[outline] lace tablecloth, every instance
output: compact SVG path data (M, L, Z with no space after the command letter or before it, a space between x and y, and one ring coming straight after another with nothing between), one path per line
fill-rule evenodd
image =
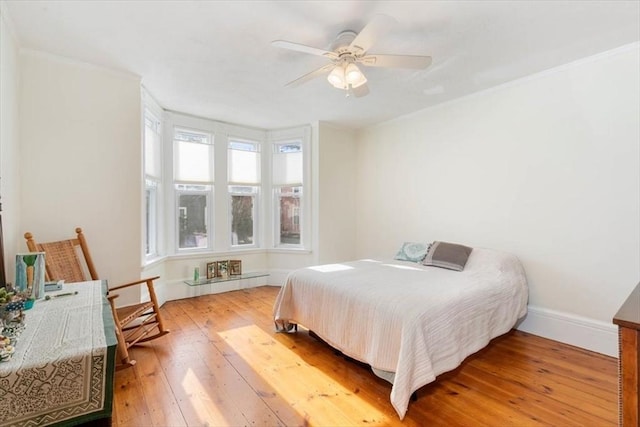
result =
M106 297L106 282L90 281L65 285L62 291L46 294L52 296L58 294L78 291L78 294L36 301L34 307L26 312L25 328L18 340L12 360L0 363L0 426L39 426L63 422L73 424L110 416L112 403L116 342L113 318Z

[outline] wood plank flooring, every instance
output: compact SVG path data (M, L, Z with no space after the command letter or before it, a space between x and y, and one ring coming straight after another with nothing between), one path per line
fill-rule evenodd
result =
M420 389L417 401L411 402L405 419L400 421L389 400L390 384L378 378L365 366L337 355L334 350L310 336L304 328L293 334L275 333L271 315L273 302L280 288L268 286L168 302L160 309L171 333L160 339L133 349L131 353L138 363L136 367L116 372L113 426L291 426L302 425L325 426L543 426L617 426L617 360L514 330L492 341L489 346L469 358L457 369L438 377L437 381Z

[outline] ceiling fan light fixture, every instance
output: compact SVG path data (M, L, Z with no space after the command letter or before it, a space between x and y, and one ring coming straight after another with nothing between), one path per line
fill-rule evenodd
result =
M364 75L360 70L355 63L349 63L345 70L345 76L346 84L356 88L366 83L368 81Z
M339 89L345 89L346 85L345 80L345 68L341 65L337 65L328 75L327 79L331 85Z
M349 88L356 88L365 84L367 80L356 64L351 62L347 64L344 63L336 65L326 78L330 84L336 88L349 91Z

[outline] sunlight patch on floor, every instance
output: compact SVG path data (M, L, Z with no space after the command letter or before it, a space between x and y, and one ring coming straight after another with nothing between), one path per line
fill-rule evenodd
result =
M309 365L303 358L274 339L255 324L219 332L219 336L245 361L249 364L274 391L312 425L358 425L379 426L388 425L390 420L382 413L352 391L343 386L331 376L324 373L319 369ZM314 418L309 418L308 414L314 414Z
M188 369L183 379L181 384L184 390L188 392L189 398L189 402L200 420L204 423L218 422L225 419L224 415L217 408L216 403L212 401L210 394L200 381L194 372L190 369Z

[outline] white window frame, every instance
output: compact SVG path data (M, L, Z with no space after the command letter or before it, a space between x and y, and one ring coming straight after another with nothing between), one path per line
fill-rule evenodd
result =
M168 111L163 115L164 139L164 178L162 187L158 189L158 195L162 196L163 216L160 226L165 236L164 243L168 256L183 256L237 252L262 250L271 251L311 252L312 248L312 205L311 158L311 126L306 126L282 130L270 131L224 123ZM276 202L272 171L273 153L272 144L293 140L301 141L303 156L303 190L300 207L301 244L276 244L279 231L279 205L273 206ZM260 180L253 204L254 228L254 245L232 245L231 197L235 195L234 187L250 186L245 183L230 182L228 172L229 140L245 141L260 144ZM212 175L212 182L179 182L175 177L176 160L174 133L175 128L210 135L212 146L210 164ZM179 194L189 194L189 190L176 188L176 184L189 185L210 185L206 198L207 208L207 248L180 248Z
M203 185L203 187L208 187L201 190L193 189L182 189L176 188L180 185L186 185L184 184L174 184L175 202L175 207L174 211L176 215L175 221L176 253L202 252L211 250L213 237L212 226L211 209L213 197L213 185ZM180 195L205 195L206 204L204 218L207 237L207 247L184 248L180 248L180 222L181 216L180 211L183 209L180 205ZM187 184L195 186L200 184Z
M283 249L305 249L304 231L303 224L304 212L301 208L304 204L305 197L304 194L304 185L286 185L282 186L274 186L274 241L275 247ZM302 188L301 193L297 195L300 201L298 207L293 209L298 211L298 227L300 227L300 243L298 244L285 243L281 242L281 211L280 209L282 196L289 196L291 193L282 193L282 189L287 187Z
M263 155L262 149L263 143L262 141L233 136L229 136L227 140L227 152L228 156L233 149L231 145L237 143L252 144L256 149L255 151L258 155L258 160L256 173L258 182L248 182L232 181L230 174L230 164L228 160L227 165L227 175L228 179L227 183L228 195L228 226L229 246L232 250L245 249L252 249L260 247L260 226L262 217L261 212L260 205L262 185L262 167L261 167ZM233 227L232 196L248 196L250 195L253 199L252 210L253 232L253 243L249 244L233 244ZM255 190L250 193L233 190L237 187L251 188Z
M162 225L164 221L164 147L164 132L164 113L162 109L152 97L143 88L141 92L142 106L142 130L143 152L142 164L143 174L142 184L144 193L142 212L142 242L141 255L144 264L159 258L164 254L164 230ZM159 141L158 150L159 159L158 176L151 176L146 169L146 134L148 121L151 121ZM147 192L152 194L152 208L150 212L147 201Z
M269 180L272 196L272 203L271 212L272 218L271 247L278 250L305 251L310 251L312 247L311 237L312 233L311 192L311 175L310 171L311 155L311 130L308 126L267 132L271 146L270 153L270 167L271 175ZM273 183L273 157L277 146L288 143L300 143L302 152L302 182L297 185L277 185ZM300 197L299 213L300 229L300 244L289 244L280 242L280 198L279 189L285 187L302 187L302 193Z
M229 215L229 242L231 249L252 249L260 247L260 236L259 232L260 228L260 186L254 185L237 185L229 184L228 189L229 201L228 205ZM233 228L232 224L233 220L232 203L232 196L249 196L253 198L252 205L253 235L253 242L250 244L234 244L232 238L233 232ZM255 191L250 193L248 192L234 191L234 187L252 187Z
M173 175L172 188L174 204L172 208L174 229L173 236L175 253L180 254L213 251L216 233L215 225L215 199L214 195L215 187L215 179L214 175L216 168L214 163L216 158L214 154L216 145L214 134L209 130L191 126L184 126L180 123L173 122L171 134ZM210 151L212 157L209 160L209 174L211 177L211 181L183 181L176 179L177 163L177 142L175 138L176 133L182 131L200 134L208 138L209 143L212 147ZM206 247L184 248L180 247L180 195L206 195L206 201L205 216L204 220L206 229L207 241ZM202 186L206 187L201 190L195 189L181 189L180 186Z
M146 260L151 260L157 258L159 255L158 240L159 228L160 224L158 220L159 206L159 193L161 193L161 187L156 180L145 179L145 226L143 231L145 238L143 242L145 247L144 254Z

